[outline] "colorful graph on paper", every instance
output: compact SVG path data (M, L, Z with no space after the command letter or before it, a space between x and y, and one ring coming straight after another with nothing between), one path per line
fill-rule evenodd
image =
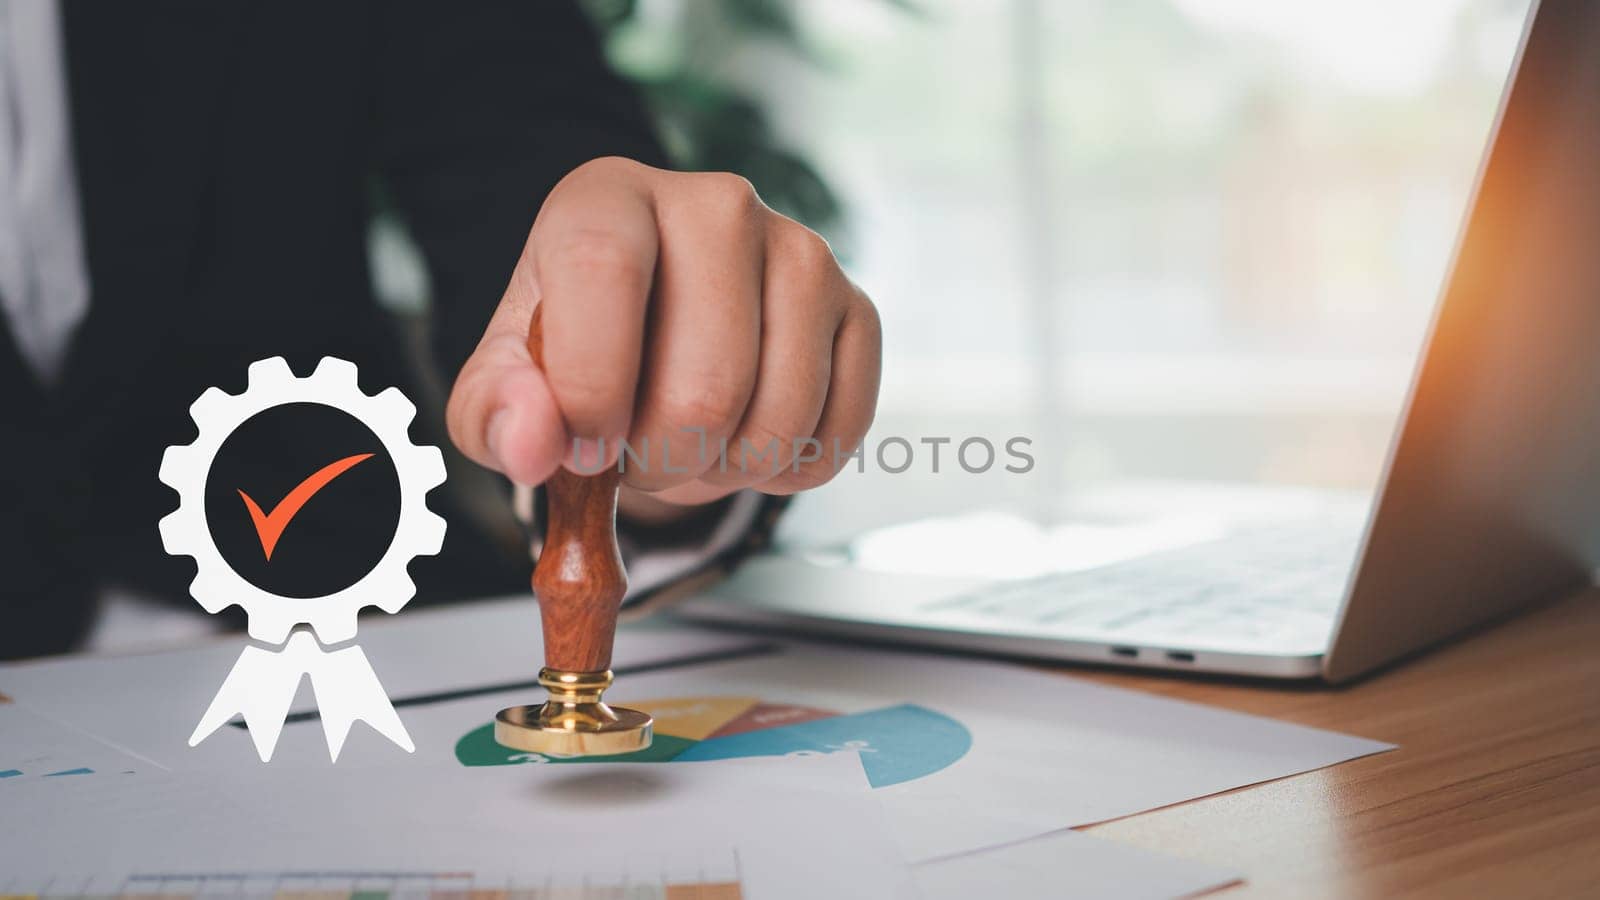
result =
M95 773L123 773L133 771L140 761L80 730L69 727L12 702L0 702L0 780L30 777L55 777L85 775Z
M582 757L582 762L685 762L763 756L802 755L835 752L859 752L868 782L877 788L917 779L946 768L965 755L973 743L968 729L950 717L915 704L902 704L846 714L828 710L741 696L702 696L628 702L656 718L653 746L635 753L605 757ZM455 749L458 762L470 766L577 761L506 749L494 741L492 724L485 724L462 736Z
M0 900L196 900L220 898L231 900L621 900L742 900L744 894L736 855L725 864L699 873L663 874L658 878L617 881L598 876L588 879L480 879L471 873L431 872L310 872L135 875L113 880L81 879L68 883L29 886L6 886L0 877Z

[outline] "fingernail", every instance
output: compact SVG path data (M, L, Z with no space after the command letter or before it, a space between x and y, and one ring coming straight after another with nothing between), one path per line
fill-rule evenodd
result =
M574 438L567 462L567 468L577 474L590 475L598 472L605 466L605 439L592 439Z
M510 414L510 408L501 408L493 413L489 420L486 432L486 441L489 452L499 466L504 470L505 462L505 457L502 451L502 446L508 426Z

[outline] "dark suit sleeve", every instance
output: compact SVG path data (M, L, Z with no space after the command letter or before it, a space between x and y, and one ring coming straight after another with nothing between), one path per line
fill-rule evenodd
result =
M443 379L448 385L476 343L504 289L544 196L562 176L585 161L615 154L661 166L664 157L645 110L630 88L606 66L595 30L571 0L474 0L442 4L431 0L400 0L376 4L373 13L379 20L377 123L379 168L383 184L425 254L431 278L433 345Z

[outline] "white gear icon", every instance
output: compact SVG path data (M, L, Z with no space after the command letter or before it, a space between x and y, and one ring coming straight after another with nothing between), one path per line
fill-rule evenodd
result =
M355 364L325 356L309 377L297 378L282 356L252 363L245 392L234 396L212 386L189 407L199 435L193 443L166 448L158 478L179 493L179 507L158 523L165 551L194 558L198 570L189 592L211 614L237 603L247 612L249 637L283 647L276 650L247 646L188 740L195 746L237 713L242 713L262 761L269 760L302 675L311 677L331 757L336 760L352 722L361 718L409 753L414 747L361 649L354 645L329 652L318 645L347 642L356 636L358 611L370 605L394 614L416 594L406 568L414 557L439 553L446 529L445 521L426 507L426 494L447 479L441 450L412 444L406 432L417 410L396 387L369 397L360 391ZM264 410L300 402L333 407L361 421L379 439L395 469L400 489L399 521L389 547L371 570L354 584L322 597L294 598L269 593L244 579L224 560L212 536L205 514L206 481L219 448L240 425ZM308 624L318 639L294 626Z
M370 397L360 392L354 363L325 356L308 378L296 377L283 357L273 357L250 364L246 391L235 396L211 386L189 408L199 433L193 444L167 447L158 478L179 493L179 507L158 523L166 553L194 557L198 570L189 591L207 612L213 614L236 603L247 612L250 637L274 645L284 643L295 624L309 624L323 644L337 644L356 636L356 614L369 604L394 614L416 594L406 567L414 557L439 553L447 523L426 507L425 494L445 481L447 471L439 448L411 444L407 432L416 407L395 387ZM325 597L287 598L260 589L237 574L223 558L214 541L205 517L205 486L212 463L223 442L245 421L269 408L292 403L312 403L334 407L358 419L377 436L395 467L401 492L399 521L391 544L377 564L360 581Z

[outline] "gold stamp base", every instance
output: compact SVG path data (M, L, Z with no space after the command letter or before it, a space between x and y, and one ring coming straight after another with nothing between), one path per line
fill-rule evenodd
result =
M576 672L546 668L540 671L539 680L551 697L543 704L512 707L499 711L494 722L494 736L497 743L513 749L559 756L618 755L644 750L652 744L654 719L640 711L606 705L600 697L613 681L612 672Z

